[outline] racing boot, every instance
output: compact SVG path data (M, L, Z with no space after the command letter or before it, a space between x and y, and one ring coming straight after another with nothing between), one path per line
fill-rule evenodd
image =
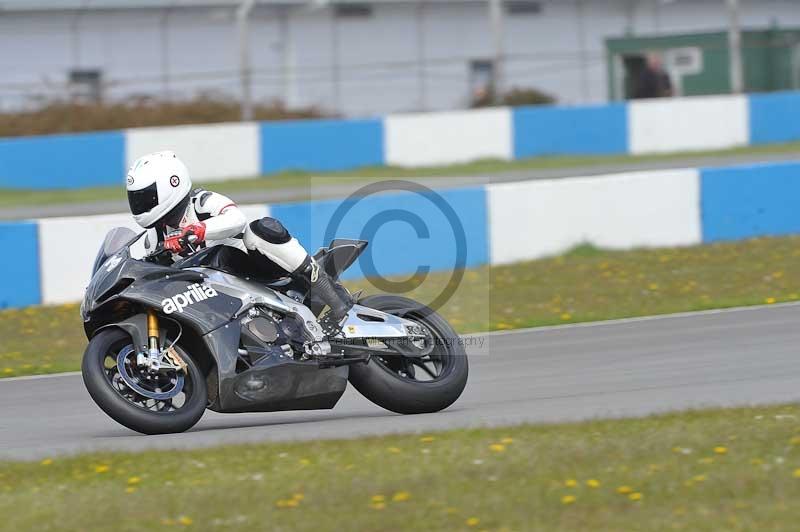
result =
M295 274L304 279L309 285L309 295L311 299L329 307L329 311L320 322L328 332L337 332L342 321L353 306L353 302L345 288L333 280L317 263L313 258L309 257L307 264L302 265Z

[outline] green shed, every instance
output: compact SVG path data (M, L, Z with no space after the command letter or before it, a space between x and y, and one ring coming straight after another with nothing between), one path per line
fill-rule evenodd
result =
M645 64L647 55L654 54L660 56L665 69L669 74L676 94L686 96L731 93L728 42L727 31L716 32L649 36L630 36L606 39L609 100L626 100L631 96L637 76ZM773 28L764 30L742 30L742 50L745 92L758 92L800 89L800 29L786 29Z

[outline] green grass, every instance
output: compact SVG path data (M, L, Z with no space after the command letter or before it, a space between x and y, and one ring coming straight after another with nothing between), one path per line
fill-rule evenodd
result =
M646 249L627 251L605 251L584 244L562 256L506 266L484 267L466 271L452 298L440 310L460 333L519 328L728 307L800 300L800 237L779 237L674 249ZM77 304L0 311L0 377L78 370L86 343ZM407 292L411 297L427 304L448 285L450 275L432 274L420 286ZM352 289L373 293L382 292L367 279L347 284Z
M644 162L668 161L692 157L794 153L800 152L800 142L748 147L724 150L636 156L622 155L598 156L546 156L513 161L491 160L482 160L469 163L437 167L407 168L387 166L362 168L354 170L324 173L314 173L295 171L260 177L228 180L204 185L224 194L242 193L250 191L258 191L309 187L312 177L318 185L321 177L332 184L364 183L387 178L481 175L489 176L502 172L564 168ZM61 204L83 202L125 200L124 189L120 187L98 187L75 190L16 190L0 189L0 208L28 205Z
M380 531L419 530L565 531L586 530L794 530L800 518L800 407L790 406L700 411L644 418L494 429L462 430L422 435L398 435L358 440L260 444L175 452L99 453L27 463L0 463L0 530L259 530L294 531L347 530Z

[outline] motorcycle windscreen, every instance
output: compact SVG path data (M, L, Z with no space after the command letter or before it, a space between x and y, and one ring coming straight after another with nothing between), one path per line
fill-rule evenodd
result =
M128 246L141 236L141 234L137 234L129 228L122 227L118 227L112 229L107 233L95 259L92 270L92 275L94 275L103 263L110 257L122 249Z

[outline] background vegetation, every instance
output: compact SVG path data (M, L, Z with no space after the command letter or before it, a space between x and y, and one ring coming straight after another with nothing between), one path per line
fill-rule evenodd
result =
M212 95L205 95L191 100L167 102L145 97L128 99L122 102L90 104L66 101L48 102L34 110L15 112L0 113L0 137L109 130L135 127L198 124L238 121L240 117L240 102ZM254 118L261 121L320 117L324 114L316 108L288 110L279 102L267 103L257 103L254 107Z

